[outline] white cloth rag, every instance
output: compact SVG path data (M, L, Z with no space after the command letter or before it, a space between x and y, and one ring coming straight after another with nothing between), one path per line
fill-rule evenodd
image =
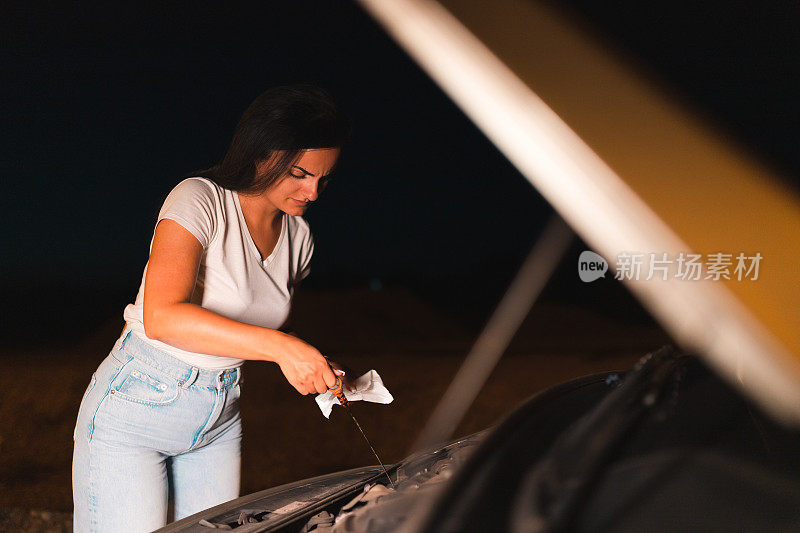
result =
M346 398L350 401L358 401L362 400L377 403L388 404L393 401L393 397L384 385L380 376L375 370L371 370L355 380L355 391L350 391L343 387ZM325 417L329 418L331 412L334 405L338 405L339 401L330 390L322 394L316 396L316 401Z

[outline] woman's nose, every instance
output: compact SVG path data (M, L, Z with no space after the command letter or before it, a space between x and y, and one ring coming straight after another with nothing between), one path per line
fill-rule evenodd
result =
M309 201L314 201L318 198L319 192L319 178L307 178L306 180L308 183L304 189L304 194Z

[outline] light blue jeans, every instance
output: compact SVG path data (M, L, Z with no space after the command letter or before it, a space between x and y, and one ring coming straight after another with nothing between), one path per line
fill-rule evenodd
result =
M73 472L74 532L140 532L151 531L166 525L168 497L172 491L176 520L239 496L241 424L239 405L241 368L217 371L195 368L148 344L131 332L120 339L92 377L81 403L74 435Z

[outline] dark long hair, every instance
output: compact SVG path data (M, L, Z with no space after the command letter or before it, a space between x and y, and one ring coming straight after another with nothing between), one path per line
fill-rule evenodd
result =
M309 84L296 84L271 88L256 98L243 114L237 125L230 145L223 159L215 165L194 174L210 179L222 187L232 190L250 194L257 194L269 188L280 176L284 175L305 149L322 148L341 148L349 136L351 127L349 119L325 90ZM256 163L267 161L267 170L258 176Z

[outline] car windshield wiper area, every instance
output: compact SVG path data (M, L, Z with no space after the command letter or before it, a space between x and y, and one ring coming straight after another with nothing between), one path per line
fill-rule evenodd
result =
M688 358L679 358L671 347L665 347L644 357L626 377L619 387L608 395L591 411L579 419L557 439L550 450L525 477L518 492L512 516L512 528L516 531L556 531L566 529L578 506L582 503L591 484L616 447L645 413L655 409L671 388L674 392Z

